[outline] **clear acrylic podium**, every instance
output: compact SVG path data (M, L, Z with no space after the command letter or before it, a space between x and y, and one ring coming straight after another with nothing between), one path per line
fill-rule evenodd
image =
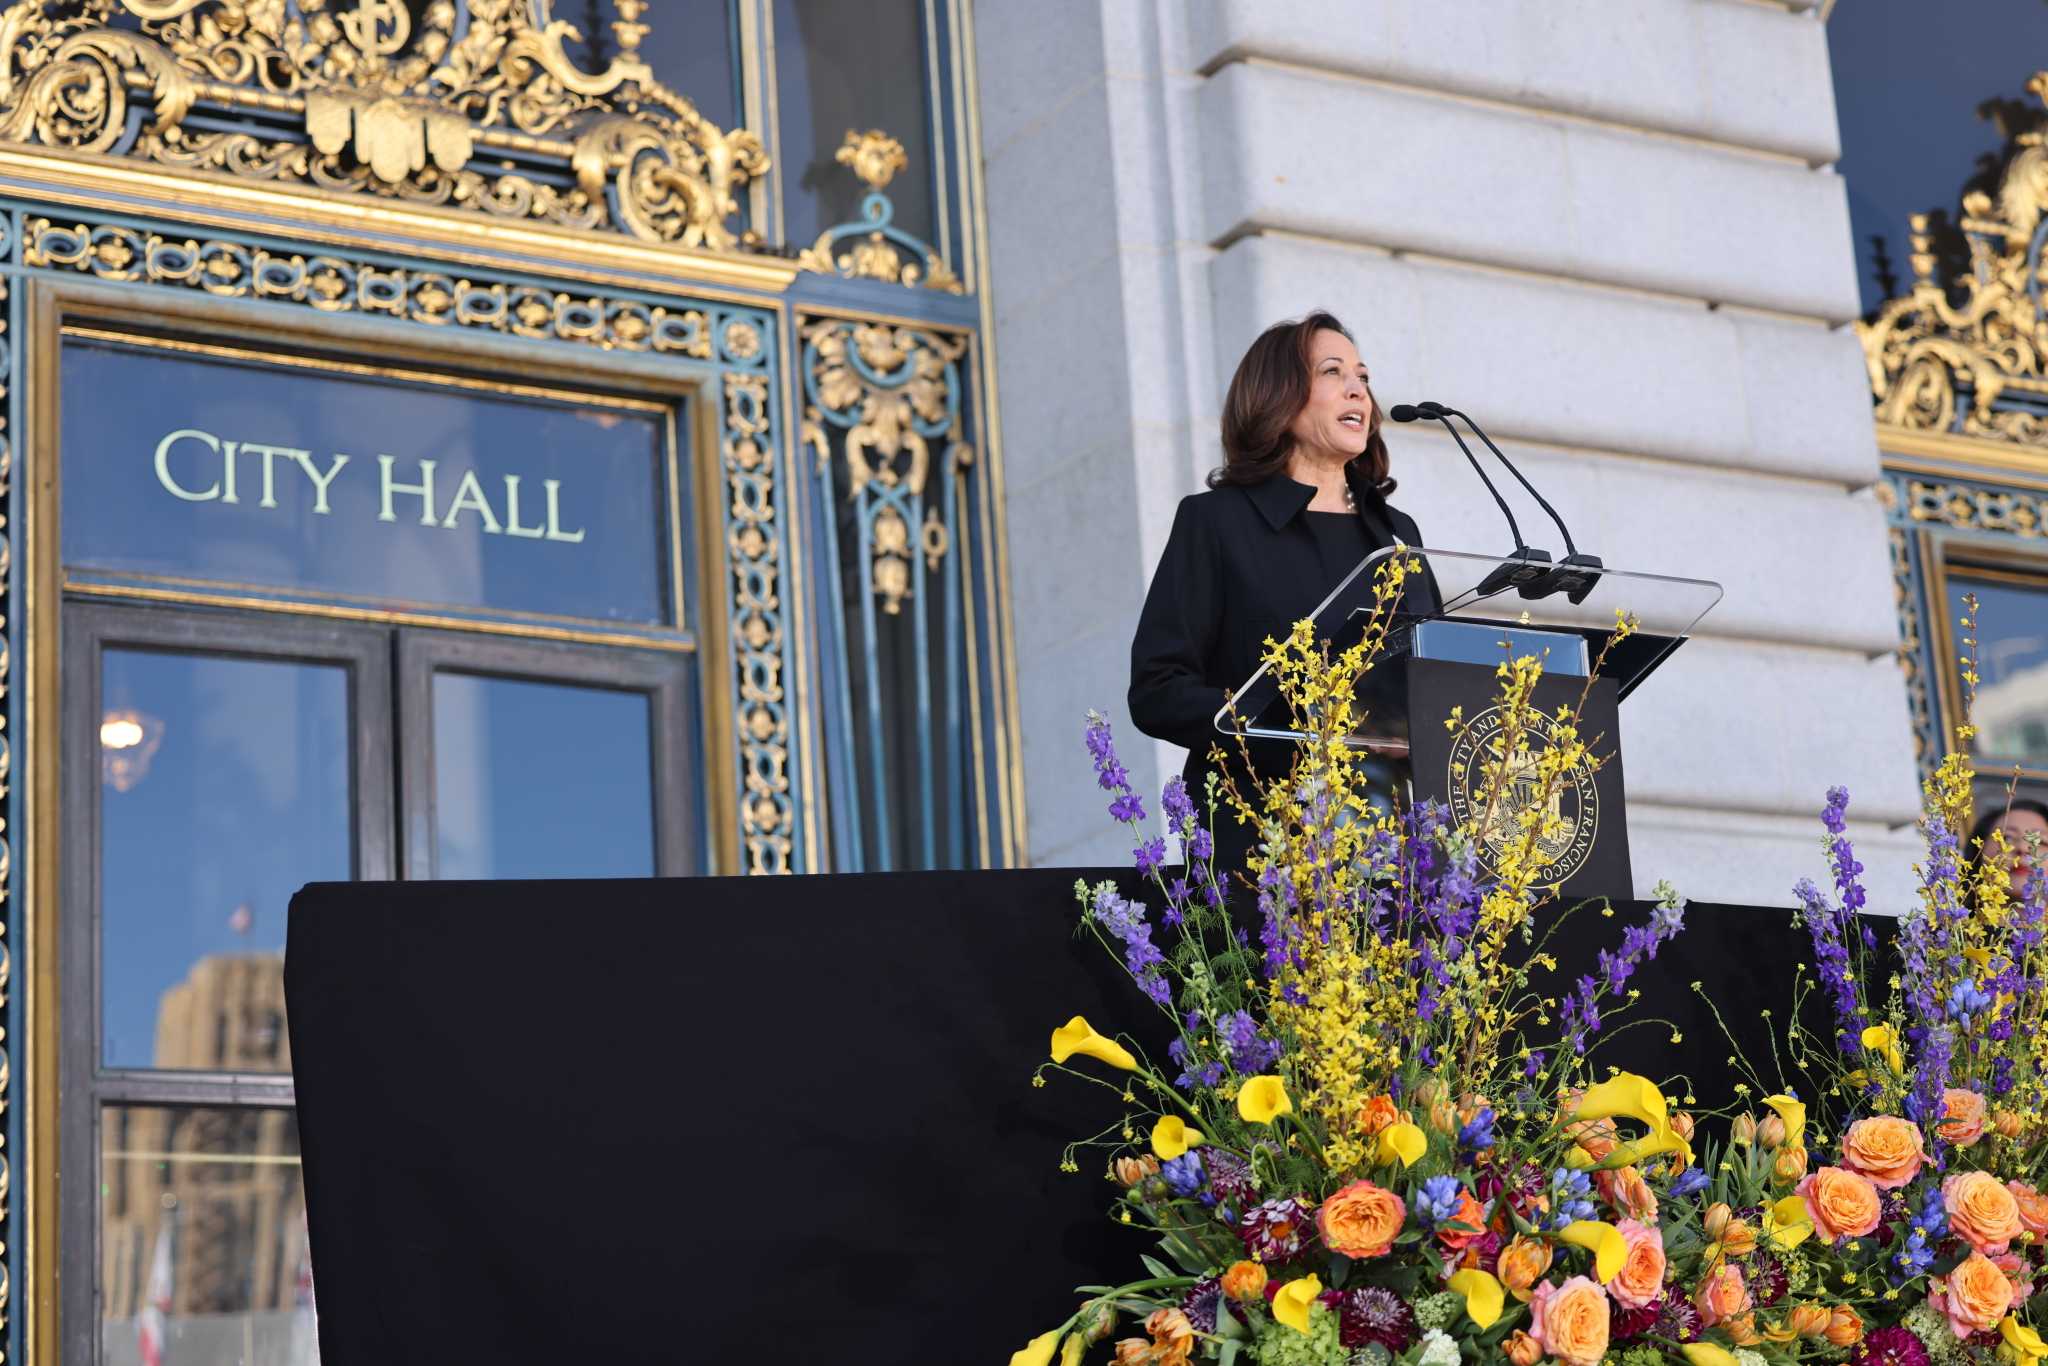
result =
M1687 639L1722 596L1721 585L1705 580L1398 545L1369 555L1313 611L1317 638L1336 652L1361 640L1373 612L1379 567L1398 554L1417 561L1395 606L1384 645L1359 685L1359 726L1346 742L1374 756L1389 782L1413 800L1443 802L1458 821L1483 810L1489 791L1511 807L1548 802L1554 848L1545 848L1560 892L1567 895L1631 896L1618 708ZM1483 781L1485 742L1503 660L1540 654L1545 672L1531 701L1543 714L1580 706L1582 733L1601 761L1547 786L1522 773L1495 789ZM1214 721L1222 735L1266 742L1304 740L1264 664L1232 693ZM1455 735L1444 724L1455 706L1468 721ZM1485 822L1483 830L1520 828L1513 822ZM1622 616L1633 624L1625 635L1616 630Z

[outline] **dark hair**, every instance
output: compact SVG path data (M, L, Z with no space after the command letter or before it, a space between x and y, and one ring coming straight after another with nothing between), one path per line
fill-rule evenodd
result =
M2048 822L2048 804L2032 798L2015 796L2009 803L1999 803L1988 808L1978 817L1970 833L1970 841L1965 847L1966 851L1980 841L1988 840L1992 831L2011 812L2024 811L2034 814Z
M1320 331L1331 331L1355 341L1348 329L1331 313L1319 309L1298 320L1283 321L1268 327L1252 344L1238 364L1227 391L1220 429L1226 462L1207 476L1209 487L1257 484L1285 471L1294 443L1289 427L1308 401L1313 338ZM1384 497L1395 491L1387 448L1380 431L1385 417L1373 398L1366 451L1350 463L1368 489Z

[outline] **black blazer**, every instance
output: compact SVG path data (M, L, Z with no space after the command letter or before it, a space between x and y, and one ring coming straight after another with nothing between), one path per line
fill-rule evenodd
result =
M1327 565L1305 515L1315 489L1281 475L1254 486L1226 486L1183 498L1146 599L1133 641L1128 709L1140 731L1190 750L1184 773L1199 808L1212 743L1234 756L1238 742L1217 732L1213 719L1231 692L1258 668L1266 636L1280 637L1327 596L1353 565ZM1353 492L1370 547L1423 544L1416 523L1367 487L1354 471ZM1248 776L1286 773L1292 747L1282 742L1250 740L1255 775L1235 773L1241 785ZM1432 612L1440 606L1433 579L1423 574L1404 588L1405 611ZM1221 842L1230 823L1219 810L1217 833ZM1361 579L1358 588L1369 603L1371 587Z

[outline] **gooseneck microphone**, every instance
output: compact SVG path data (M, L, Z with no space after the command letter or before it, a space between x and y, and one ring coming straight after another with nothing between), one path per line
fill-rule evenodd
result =
M1418 405L1399 404L1388 410L1388 417L1397 422L1413 422L1419 418L1439 421L1454 440L1499 507L1509 526L1514 542L1514 550L1483 579L1475 591L1482 597L1489 597L1513 586L1527 597L1540 596L1537 591L1550 578L1553 568L1548 552L1527 546L1510 507L1449 418L1448 411L1440 404L1426 402Z
M1584 601L1600 578L1604 565L1599 557L1578 552L1570 532L1563 519L1530 481L1467 413L1443 405L1426 403L1418 407L1433 408L1461 419L1533 497L1556 525L1563 537L1567 553L1545 583L1520 590L1524 597L1535 598L1563 592L1575 606Z

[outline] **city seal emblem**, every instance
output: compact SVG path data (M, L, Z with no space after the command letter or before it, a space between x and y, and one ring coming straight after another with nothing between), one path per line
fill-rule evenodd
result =
M1549 818L1540 820L1535 856L1542 866L1539 879L1542 884L1562 884L1587 865L1599 832L1600 800L1591 765L1584 760L1561 773L1546 796L1539 773L1540 756L1558 744L1558 722L1538 712L1531 716L1526 729L1527 748L1511 764L1499 786L1500 811L1489 811L1487 762L1507 720L1504 707L1494 706L1474 716L1456 737L1449 752L1446 793L1454 822L1470 823L1481 831L1479 862L1490 872L1497 871L1503 853L1524 829L1523 814L1533 812Z

